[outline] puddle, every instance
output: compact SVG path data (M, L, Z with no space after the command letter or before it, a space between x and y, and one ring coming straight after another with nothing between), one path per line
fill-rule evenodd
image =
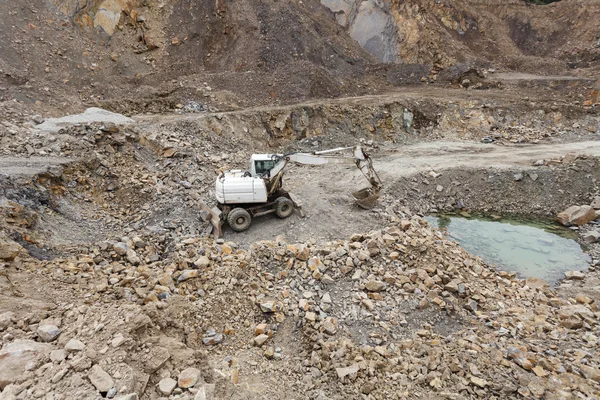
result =
M450 238L460 243L462 247L471 253L480 257L486 262L506 271L516 272L523 277L531 277L543 279L554 285L564 277L564 272L572 270L585 270L589 267L590 257L584 253L579 243L574 240L576 233L549 223L526 223L522 221L506 220L497 221L449 216L429 216L425 218L432 226L437 227L447 232Z

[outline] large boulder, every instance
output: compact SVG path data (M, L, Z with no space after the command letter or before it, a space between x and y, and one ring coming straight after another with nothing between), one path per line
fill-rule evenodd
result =
M592 207L587 205L581 206L572 206L557 215L557 221L566 226L570 226L575 225L579 226L584 225L592 221L596 218L596 212Z
M28 340L16 340L4 346L0 352L0 390L2 390L8 385L15 382L21 377L25 371L36 368L41 362L52 350L52 345Z

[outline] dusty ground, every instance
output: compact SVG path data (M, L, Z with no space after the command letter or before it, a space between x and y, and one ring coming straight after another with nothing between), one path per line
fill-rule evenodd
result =
M420 217L433 211L457 211L551 219L569 206L592 204L600 195L600 139L597 3L580 0L564 0L545 7L514 0L500 6L487 0L370 2L399 24L382 38L399 63L384 64L351 37L353 14L346 26L317 0L294 1L246 0L236 2L19 0L0 6L0 30L8 36L0 44L0 399L279 399L583 399L600 397L600 243L585 242L599 228L598 219L575 228L591 259L590 270L564 280L558 287L495 269L430 227ZM208 237L210 227L199 216L199 200L214 206L214 179L220 168L245 168L252 153L320 150L360 143L367 149L385 186L378 204L369 212L354 205L349 194L367 184L356 168L291 166L283 184L301 200L306 217L260 217L242 234L225 227L223 240ZM43 120L81 111L92 105L133 117L132 123L80 122L47 132Z

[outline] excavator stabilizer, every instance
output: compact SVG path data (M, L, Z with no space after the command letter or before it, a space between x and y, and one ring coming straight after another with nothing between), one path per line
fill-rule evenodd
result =
M222 237L222 233L221 224L222 224L221 217L221 211L217 207L211 208L203 202L199 200L198 202L201 209L201 218L206 222L210 222L212 226L212 235L217 239Z
M368 187L352 193L352 197L353 196L357 205L364 209L372 209L375 205L380 196L379 190L374 187Z

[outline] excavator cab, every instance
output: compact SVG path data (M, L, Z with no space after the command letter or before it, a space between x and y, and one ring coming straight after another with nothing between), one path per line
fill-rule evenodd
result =
M262 176L267 173L274 168L278 161L278 160L273 158L272 155L266 154L254 154L251 159L250 172L253 176Z

